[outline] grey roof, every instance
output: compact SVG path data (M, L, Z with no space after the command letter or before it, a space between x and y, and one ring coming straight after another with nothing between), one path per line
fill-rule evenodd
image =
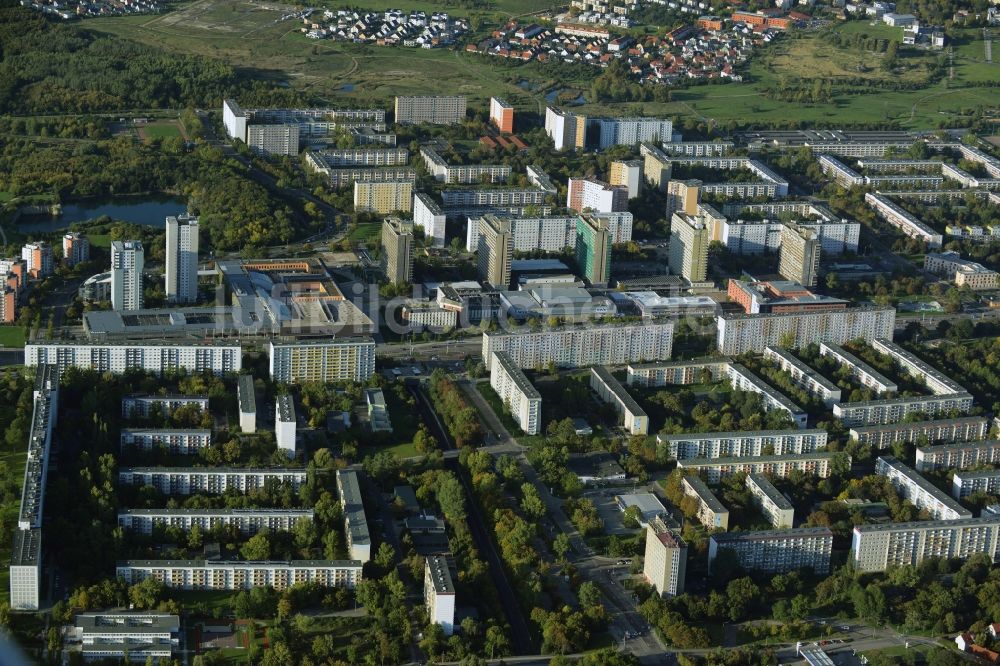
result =
M206 467L137 467L119 468L119 474L127 473L136 474L159 474L163 475L174 474L204 474L208 475L245 474L304 475L308 472L306 468L289 468L277 467L259 468L249 467L245 468L235 467L204 466Z
M202 568L237 568L245 566L282 567L319 567L342 568L355 568L361 571L362 563L358 560L303 560L227 561L193 560L125 560L116 562L116 567L153 568L174 568L179 567Z
M10 565L13 566L38 566L40 562L41 550L41 529L35 528L26 530L16 530L14 534Z
M125 631L136 634L173 632L179 630L180 620L178 616L173 614L130 612L94 612L77 614L75 621L75 626L83 630L85 634L95 633L120 632ZM127 649L133 646L122 646Z
M962 442L957 442L940 445L921 447L916 450L925 454L929 454L966 449L970 450L985 449L1000 447L1000 440L983 440L985 441Z
M836 456L838 452L816 452L807 453L780 455L733 457L723 457L711 459L705 458L691 458L679 460L677 466L688 467L709 467L733 464L755 464L759 463L814 460L828 460Z
M279 418L281 422L295 422L294 398L289 394L282 394L277 397L276 406Z
M513 360L507 352L499 351L501 352L493 352L494 359L498 362L499 365L517 386L527 399L542 399L540 394L520 368L515 364Z
M670 442L709 439L737 439L763 437L786 437L827 435L826 431L822 429L784 429L780 430L744 431L709 432L691 433L669 435L661 434L657 436L658 441Z
M956 528L1000 525L1000 515L991 517L969 518L963 518L951 520L937 520L858 525L854 527L854 532L858 533L875 532L887 532L931 529Z
M455 590L450 573L448 562L446 557L439 555L429 555L425 561L430 572L430 576L434 586L436 594L442 594L455 595Z
M242 413L256 413L256 402L255 395L254 380L252 376L248 374L240 374L238 380L238 394L239 408Z
M682 479L683 482L688 484L701 501L714 513L722 513L729 514L728 509L723 505L700 477L689 475L685 475Z
M972 416L914 422L906 422L890 424L852 427L850 431L862 433L883 431L890 432L916 430L928 428L953 427L965 424L980 423L986 424L987 420L985 417L979 417Z
M882 456L877 459L903 476L911 483L930 495L938 502L950 510L960 515L972 516L972 512L934 485L913 469L891 456Z
M710 538L718 542L751 541L762 541L779 540L793 538L822 537L832 537L832 533L828 527L811 527L807 528L793 528L773 530L740 532L732 532L713 534Z
M839 391L838 387L815 370L801 361L789 352L779 347L773 346L767 346L765 350L776 355L818 384L824 389L828 391Z
M612 374L608 368L603 366L595 366L591 368L592 375L596 376L616 397L625 407L630 412L635 416L646 416L645 412Z
M759 473L754 473L747 476L747 483L755 485L779 510L790 510L794 508L784 495L775 487L767 477Z

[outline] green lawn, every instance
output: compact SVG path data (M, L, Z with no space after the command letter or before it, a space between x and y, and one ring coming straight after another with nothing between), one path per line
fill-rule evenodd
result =
M7 191L0 190L0 203L3 203L9 201L13 198L13 194L11 192Z
M23 328L19 326L12 326L0 326L0 347L24 347L25 343L25 332Z
M153 123L146 125L141 128L144 135L151 139L164 139L182 136L180 129L176 123L171 122L167 123Z
M358 225L348 233L348 239L355 242L362 241L367 242L379 239L381 231L381 223L364 223Z
M195 604L204 604L210 614L219 608L227 614L232 612L233 600L239 592L215 590L204 591L182 590L171 590L170 597L174 599L183 607L189 607Z
M87 236L90 242L91 247L110 248L111 241L110 234L89 234L88 232Z

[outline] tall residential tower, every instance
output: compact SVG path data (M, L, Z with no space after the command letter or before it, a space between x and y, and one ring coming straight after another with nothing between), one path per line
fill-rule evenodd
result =
M175 303L196 303L198 288L198 269L199 223L198 218L185 214L166 217L165 292L167 301Z

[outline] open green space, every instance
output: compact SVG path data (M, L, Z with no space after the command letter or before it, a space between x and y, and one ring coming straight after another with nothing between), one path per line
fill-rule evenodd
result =
M349 233L348 237L352 242L365 241L377 241L381 232L381 225L378 223L362 223L353 228Z
M19 326L2 326L0 329L0 347L23 347L25 344L25 332L23 328Z
M154 123L146 125L141 128L144 135L150 139L161 139L177 137L181 137L181 132L179 126L175 123Z

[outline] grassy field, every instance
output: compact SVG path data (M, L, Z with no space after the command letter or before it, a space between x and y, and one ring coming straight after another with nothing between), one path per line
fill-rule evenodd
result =
M177 122L163 122L161 123L151 123L140 128L140 132L144 140L173 138L182 136L181 130Z
M86 27L174 51L219 58L242 70L252 63L254 76L271 79L315 95L331 104L388 105L393 95L414 93L465 94L473 107L484 105L490 95L501 95L523 111L544 111L545 94L558 87L588 89L589 81L557 76L535 64L515 65L489 57L441 49L406 49L310 40L300 32L301 21L282 21L280 8L270 9L243 1L199 0L161 16L110 17L86 21ZM904 50L899 71L888 73L880 70L881 54L834 48L817 33L777 42L752 60L749 82L698 86L674 91L672 102L641 104L644 114L694 116L704 121L785 121L790 119L829 124L897 120L909 127L928 127L980 106L1000 106L1000 89L970 85L1000 79L1000 64L986 64L981 35L970 29L961 33L955 44L954 78L906 91L836 90L832 102L812 104L767 99L763 92L782 77L824 80L862 76L876 82L895 79L916 83L924 82L941 53ZM859 20L836 27L845 34L862 32L877 38L898 38L900 30ZM543 8L530 0L498 0L497 11L512 13ZM591 113L621 113L621 103L583 105L579 110ZM365 8L415 7L418 0L375 0ZM463 10L441 7L459 15Z
M19 326L2 326L0 329L0 347L24 347L25 343L25 333L23 328Z
M371 242L378 242L381 232L381 223L365 223L358 225L348 233L348 239L354 242L360 241Z

